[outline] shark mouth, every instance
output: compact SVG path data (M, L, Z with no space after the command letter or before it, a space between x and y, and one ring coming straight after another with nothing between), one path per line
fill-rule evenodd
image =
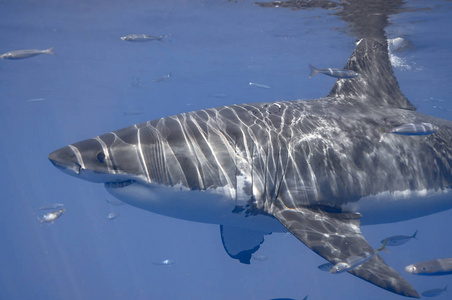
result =
M105 182L105 187L107 188L111 188L115 189L118 188L122 188L131 185L137 181L130 179L128 180L119 181L109 182Z

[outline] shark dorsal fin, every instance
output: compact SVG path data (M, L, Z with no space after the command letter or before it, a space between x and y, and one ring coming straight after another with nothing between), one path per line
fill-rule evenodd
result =
M344 69L348 69L360 73L360 76L350 79L341 79L337 80L329 95L331 97L337 97L345 99L353 99L353 101L357 101L374 105L405 109L410 110L415 110L415 107L411 104L400 90L398 83L394 75L389 58L387 39L362 38L358 43L356 48L347 62Z

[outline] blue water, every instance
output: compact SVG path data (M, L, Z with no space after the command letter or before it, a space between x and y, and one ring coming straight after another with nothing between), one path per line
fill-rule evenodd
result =
M229 258L222 247L218 226L194 223L160 216L125 205L118 207L105 202L111 197L101 185L77 180L58 171L47 159L47 153L68 144L140 122L188 111L237 103L318 98L327 95L335 79L319 75L309 79L308 63L321 67L342 67L354 49L355 38L347 34L347 24L325 9L299 10L262 8L249 1L88 1L0 0L0 53L21 49L44 49L55 47L56 56L43 55L27 59L0 61L0 143L1 191L0 232L2 240L0 251L0 299L266 299L278 297L321 299L403 299L348 274L332 275L316 269L324 261L290 234L273 234L267 237L257 254L268 256L266 261L253 260L251 265L243 265ZM390 17L391 24L386 30L388 38L402 37L413 46L396 54L394 69L402 90L420 112L452 120L452 61L452 2L435 0L406 1L406 11ZM412 262L452 256L451 228L452 210L441 213L401 223L362 227L363 234L373 247L378 247L383 237L399 234L411 234L418 228L418 239L381 254L386 262L402 274L419 292L452 284L450 276L424 278L408 274L402 269ZM62 202L68 211L52 225L38 223L36 207ZM166 36L163 42L133 43L121 41L119 37L134 33ZM157 266L152 263L166 259L178 261L172 266ZM111 221L106 218L109 212L121 213L119 217ZM249 81L272 87L265 89L249 86ZM160 82L152 81L170 73L172 77ZM447 292L437 299L449 299Z

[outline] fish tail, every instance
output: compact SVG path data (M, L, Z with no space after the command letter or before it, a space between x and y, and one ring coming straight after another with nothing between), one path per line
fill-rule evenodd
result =
M52 47L46 50L45 51L46 54L54 55L56 54L52 51L56 48L54 47Z
M383 244L381 248L377 249L377 252L383 251L384 250L385 252L389 252L386 248L387 239L384 239L384 240Z
M45 220L38 218L40 217L37 217L38 221L42 224L44 221Z
M312 78L315 74L319 73L319 70L314 67L310 64L309 63L310 70L311 68L311 73L309 77L310 78Z
M416 230L412 237L412 238L416 238L416 236L418 232L418 230Z

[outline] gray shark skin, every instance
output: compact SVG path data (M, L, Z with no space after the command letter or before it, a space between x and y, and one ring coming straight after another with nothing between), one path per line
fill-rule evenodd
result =
M285 101L269 103L239 104L190 112L138 124L64 147L50 154L49 158L53 164L64 172L82 179L105 184L108 191L125 203L160 214L193 221L220 224L224 246L230 256L246 264L263 241L263 235L273 232L288 230L315 252L334 264L353 256L361 256L373 250L361 233L359 225L402 221L452 208L452 122L417 113L399 89L388 58L386 39L362 39L344 67L362 74L354 79L339 79L327 97L308 101ZM380 255L376 256L349 272L380 287L404 296L419 297L418 293L393 269L384 263ZM436 133L426 136L388 136L380 142L381 128L392 127L400 124L430 122L439 128Z

